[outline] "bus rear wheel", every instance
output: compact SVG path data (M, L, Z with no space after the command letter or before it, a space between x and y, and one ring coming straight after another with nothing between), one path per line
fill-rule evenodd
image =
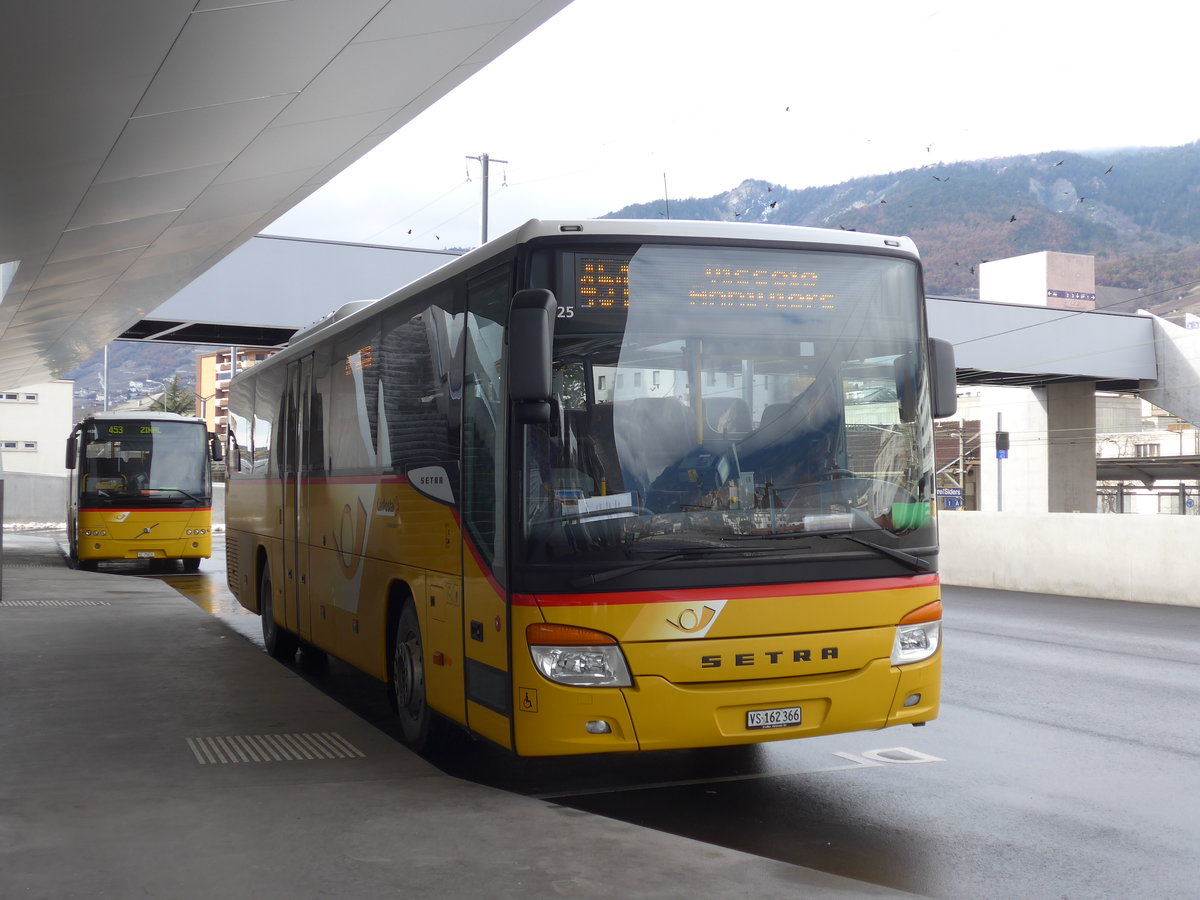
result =
M188 557L182 559L183 569L186 572L196 572L199 570L201 561L199 557Z
M426 697L422 640L417 616L412 600L407 600L404 604L397 621L394 637L391 669L390 690L398 715L402 742L417 753L433 748L440 733L440 721L427 704Z
M275 620L273 612L273 588L269 568L264 567L260 580L259 600L260 604L262 630L265 648L271 657L285 662L293 659L298 647L298 641L295 635L288 631Z

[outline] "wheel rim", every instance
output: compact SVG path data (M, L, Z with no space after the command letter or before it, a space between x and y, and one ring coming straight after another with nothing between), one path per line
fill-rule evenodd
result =
M269 649L274 637L275 625L271 600L271 583L269 575L262 579L260 592L261 622L264 641Z
M395 656L394 675L397 706L413 718L417 718L422 710L424 699L420 641L418 637L410 634L404 641L398 643Z

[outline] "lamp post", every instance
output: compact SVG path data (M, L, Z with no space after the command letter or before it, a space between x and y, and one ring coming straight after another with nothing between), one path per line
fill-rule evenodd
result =
M199 413L199 417L205 420L206 428L209 425L207 413L207 402L215 397L216 395L201 396L200 394L193 392L194 396L198 402L200 407Z

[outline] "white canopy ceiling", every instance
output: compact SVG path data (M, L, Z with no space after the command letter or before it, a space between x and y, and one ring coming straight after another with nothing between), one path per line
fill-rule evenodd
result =
M8 5L0 22L0 81L4 86L0 172L0 256L7 288L0 303L0 387L16 387L56 377L82 361L569 3L565 0L107 0L40 0Z

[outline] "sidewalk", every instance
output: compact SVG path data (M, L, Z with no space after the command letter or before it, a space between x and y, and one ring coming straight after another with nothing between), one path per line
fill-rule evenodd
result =
M5 533L0 623L0 897L54 900L149 897L188 900L303 898L571 898L658 897L846 898L908 896L890 890L657 832L452 778L377 731L159 581L69 570L52 535Z

